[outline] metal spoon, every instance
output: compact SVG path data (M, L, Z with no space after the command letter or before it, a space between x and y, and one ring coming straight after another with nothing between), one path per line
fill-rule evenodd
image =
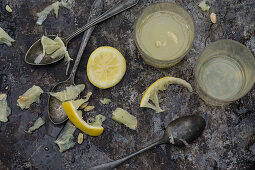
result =
M119 13L136 5L139 1L140 0L122 0L117 6L112 8L90 22L84 26L74 32L68 36L64 38L61 38L66 46L67 46L70 40L81 33L95 25ZM62 59L63 57L58 58L54 59L51 58L46 56L44 58L42 53L43 51L41 43L41 40L39 39L30 47L25 56L25 62L32 65L46 65L54 63ZM55 35L51 35L50 38L53 39L57 36ZM39 63L38 61L39 59Z
M199 137L202 133L206 125L205 119L200 116L196 115L188 115L190 116L185 116L177 119L171 122L167 127L163 137L161 139L154 143L130 155L118 160L111 162L103 164L91 168L88 170L108 170L112 169L116 167L125 161L149 149L157 145L165 144L169 144L180 147L185 145L193 141Z
M57 92L67 89L65 88L71 85L74 85L75 74L82 56L84 50L93 31L95 27L96 26L92 27L84 33L81 45L74 65L70 75L68 79L62 82L61 82L54 86L51 92ZM62 107L62 102L57 99L54 97L50 96L49 98L48 105L48 114L51 121L55 124L59 124L65 122L68 118ZM101 0L95 0L91 8L90 16L89 17L89 21L95 18L96 17L100 14L101 14L103 7L103 1Z

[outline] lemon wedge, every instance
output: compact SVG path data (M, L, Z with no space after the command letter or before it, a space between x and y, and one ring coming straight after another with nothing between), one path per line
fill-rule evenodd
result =
M142 99L140 103L140 107L143 107L150 108L156 111L156 113L159 113L165 111L161 109L159 105L158 92L161 91L166 90L169 84L177 84L186 87L191 93L193 90L190 84L184 80L179 78L171 77L163 77L152 84L147 88L143 95Z
M106 89L114 86L120 82L124 75L126 71L126 63L125 59L121 53L116 49L112 47L105 46L97 48L91 55L90 55L87 66L87 73L89 81L95 86L102 89Z
M90 125L82 119L81 112L82 111L78 111L73 104L72 101L69 101L62 103L63 108L67 115L69 119L76 127L85 133L91 136L97 136L101 135L104 129L102 126L92 126Z

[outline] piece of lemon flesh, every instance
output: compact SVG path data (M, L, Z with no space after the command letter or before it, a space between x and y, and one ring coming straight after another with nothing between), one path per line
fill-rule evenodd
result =
M55 41L50 38L49 38L46 36L42 36L41 39L41 43L43 48L43 52L44 56L46 54L51 54L61 47L61 43L60 45L59 43Z
M60 5L63 5L58 1L54 3L53 2L52 7L54 11L55 17L58 18L58 14Z
M80 99L73 101L74 100L70 101L74 104L73 105L77 111L79 109L81 105L82 105L87 101L84 99Z
M90 55L87 66L87 73L89 81L95 86L102 89L106 89L114 86L120 82L124 75L126 71L126 63L125 59L121 53L116 49L112 47L104 46L105 47L100 47L98 48Z
M202 11L209 11L210 7L207 3L206 5L206 1L204 0L200 2L198 6L200 7Z
M105 98L104 99L100 99L100 101L103 105L107 105L111 103L111 99Z
M0 94L0 121L2 122L6 122L8 121L8 117L11 113L11 110L9 106L8 107L7 99L7 95L5 94Z
M73 135L76 129L76 127L69 121L68 121L63 129L58 136L59 137L55 140L54 144L55 143L58 145L60 153L61 152L63 152L75 146L75 142L74 137Z
M27 132L30 134L34 131L38 129L45 124L45 122L40 116L34 123L32 127L29 128Z
M75 107L71 101L67 101L67 102L62 103L63 108L67 115L69 119L75 126L75 127L79 129L85 133L91 136L98 136L102 134L104 129L102 126L92 126L88 124L88 123L83 120L81 115L78 111Z
M62 47L58 49L51 55L50 56L52 59L56 59L66 55L66 47Z
M115 121L125 125L127 127L133 130L136 130L137 128L137 118L129 113L125 110L121 108L117 108L114 112L113 110L112 117L112 119Z
M68 63L74 59L70 58L70 56L64 43L61 38L57 36L54 40L56 43L57 41L60 46L61 47L50 56L50 57L54 59L55 58L62 57L64 54L65 58L65 62L66 62Z
M46 36L42 36L41 38L41 42L43 49L43 56L45 56L45 54L49 55L50 58L55 59L60 58L64 56L65 58L65 62L69 63L69 62L73 60L70 56L64 43L61 38L57 36L54 40Z
M15 40L13 39L0 27L0 44L6 44L7 46L11 46L12 44Z
M58 3L56 2L52 4L43 9L41 12L37 13L37 17L38 17L36 24L41 25L42 25L42 23L46 20L48 15L49 15L52 10L54 10L55 3L56 4Z
M43 92L43 91L39 86L35 86L35 85L29 89L21 96L20 95L17 101L17 105L23 110L24 109L29 109L32 103L33 103L39 100L40 96Z
M184 80L179 78L171 77L163 77L155 82L147 88L143 95L142 99L140 103L140 107L143 107L150 108L156 111L156 113L160 113L164 111L160 108L159 103L158 95L159 91L163 91L167 89L169 84L177 84L186 87L191 93L193 90L190 84ZM149 102L151 101L152 103Z
M91 118L93 117L88 118L87 123L92 126L99 127L101 127L103 122L106 120L106 117L100 114L98 116L97 114L95 118Z
M56 92L56 93L51 92L50 95L54 97L63 102L66 101L76 99L85 88L85 85L84 84L80 84L80 85L73 86L73 85L66 87L66 89L60 92Z
M36 24L41 25L42 25L45 20L46 20L48 16L51 12L52 11L54 11L55 17L58 18L59 8L60 7L62 6L68 9L71 9L71 7L74 2L74 0L61 0L61 2L58 1L48 6L41 11L42 12L37 13L38 20L37 20Z

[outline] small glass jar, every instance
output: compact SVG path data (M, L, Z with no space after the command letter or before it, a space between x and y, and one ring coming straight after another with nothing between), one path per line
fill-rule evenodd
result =
M182 7L174 3L168 2L159 2L161 3L156 3L149 6L145 9L136 22L135 27L135 42L138 49L142 57L146 63L152 66L159 68L167 68L172 66L176 64L181 61L188 52L192 46L194 41L195 31L194 21L187 11ZM163 59L156 55L151 53L152 48L151 47L143 45L147 42L142 41L142 35L143 31L146 32L144 26L149 20L152 16L156 15L160 15L160 13L168 13L174 17L173 20L169 20L169 26L171 29L171 24L175 26L173 22L177 18L179 23L183 24L183 29L185 29L185 38L181 38L185 41L177 43L180 43L175 46L182 50L177 51L176 55L174 54L169 54L169 58L165 58ZM168 46L165 46L165 50L168 50L171 52L178 48L175 48L168 48ZM163 39L167 37L167 33L163 32L165 33L159 34L162 39L163 36ZM164 44L164 42L161 43L160 41L156 42L152 41L151 43L155 43L156 47L158 45ZM161 24L163 27L165 22L163 23L159 21L156 20L154 25ZM153 30L149 30L151 34L147 35L155 37ZM178 28L174 31L178 32ZM161 30L160 25L158 30ZM170 31L170 36L172 36L171 33ZM174 38L179 38L177 37L171 37ZM181 27L182 29L182 24ZM167 54L169 53L164 53Z
M251 52L242 44L236 41L230 40L219 40L212 43L207 47L205 49L199 57L194 70L195 74L195 78L196 90L200 97L207 103L214 106L223 106L228 104L234 101L239 99L248 93L252 88L255 82L255 59Z

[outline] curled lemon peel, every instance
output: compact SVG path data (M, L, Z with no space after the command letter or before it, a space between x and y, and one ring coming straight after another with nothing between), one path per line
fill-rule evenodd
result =
M171 77L163 77L152 84L147 88L143 95L142 99L140 103L140 107L143 107L150 108L156 111L156 113L160 113L164 111L164 110L161 109L159 105L159 100L158 95L159 91L163 91L167 89L170 84L177 84L186 87L191 93L193 90L190 84L184 80L179 78ZM151 100L151 104L150 102Z

